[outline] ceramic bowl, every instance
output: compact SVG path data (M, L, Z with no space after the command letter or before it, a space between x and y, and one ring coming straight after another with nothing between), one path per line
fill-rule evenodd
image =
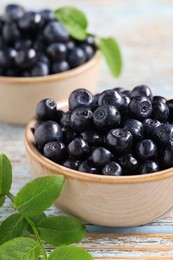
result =
M58 100L66 98L74 89L79 88L86 88L93 93L96 91L96 87L99 74L101 56L100 52L97 51L93 58L84 64L76 68L63 73L55 74L43 77L32 77L24 78L8 77L4 77L0 76L0 121L11 123L20 124L25 124L31 119L35 112L35 108L37 103L41 100L45 98L52 98Z
M97 225L117 227L123 227L140 225L148 223L158 218L168 211L173 205L173 168L154 173L132 176L106 176L90 174L72 170L57 164L44 157L36 148L32 129L36 120L33 118L27 126L25 132L25 143L26 151L29 161L31 171L34 177L37 177L47 175L57 175L61 174L65 176L65 183L63 192L56 202L56 206L65 212L80 218L89 223ZM58 108L65 110L67 110L67 102L63 101L59 103Z

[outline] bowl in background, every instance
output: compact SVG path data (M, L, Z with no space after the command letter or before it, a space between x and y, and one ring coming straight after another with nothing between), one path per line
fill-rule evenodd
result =
M86 88L95 94L96 90L97 80L98 80L100 67L101 54L98 50L93 57L89 61L82 65L74 69L65 72L42 77L28 77L24 78L14 77L8 77L0 76L0 121L17 124L25 124L31 119L35 112L35 107L39 101L45 98L52 98L58 100L66 98L71 92L77 88Z
M148 223L156 219L168 211L173 205L173 168L158 172L155 173L132 176L107 176L85 173L73 170L70 169L55 163L46 158L37 150L32 129L35 123L35 119L32 119L27 126L25 130L25 143L26 153L29 160L30 167L33 177L37 177L47 175L56 175L61 174L65 176L64 190L56 202L56 206L64 211L64 212L69 213L91 224L116 227L123 227L140 225ZM63 101L58 103L58 109L67 110L67 102Z

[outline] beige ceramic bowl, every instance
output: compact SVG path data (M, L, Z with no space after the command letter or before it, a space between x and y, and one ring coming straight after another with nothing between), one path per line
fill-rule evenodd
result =
M36 104L41 100L45 98L52 98L58 100L66 98L74 89L79 88L86 88L93 93L95 92L98 78L99 74L101 56L100 52L96 52L93 58L87 62L83 65L74 69L63 73L51 75L43 77L15 78L17 77L0 77L0 121L11 123L20 124L26 124L32 117L35 111Z
M119 177L95 175L80 172L72 170L57 164L47 159L36 149L32 128L34 126L35 120L33 119L27 126L25 132L25 142L26 152L28 157L31 170L34 177L49 175L54 175L63 174L65 177L65 184L63 192L56 202L56 206L64 211L80 218L90 223L98 225L117 227L134 226L148 223L156 219L168 211L173 205L173 168L155 173L135 176L121 176ZM64 110L67 110L67 102L60 102L58 107Z

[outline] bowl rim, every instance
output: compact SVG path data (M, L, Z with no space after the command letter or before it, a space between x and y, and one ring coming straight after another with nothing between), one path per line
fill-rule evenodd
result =
M117 176L107 176L95 174L91 174L83 172L81 172L65 167L50 160L43 156L38 150L35 145L34 135L32 130L37 119L33 118L27 125L25 129L24 136L24 140L25 148L28 154L37 161L42 164L45 168L54 173L63 175L66 177L72 178L78 180L86 181L90 182L110 184L122 184L140 183L158 181L160 180L169 178L173 176L173 167L160 171L153 173L139 175ZM56 107L60 108L64 107L68 104L66 100L62 100L57 103L60 104Z
M23 86L23 83L38 83L53 81L57 80L61 80L73 77L86 71L93 67L97 62L99 62L102 56L101 52L98 50L97 49L93 57L89 60L83 64L73 69L60 73L53 74L45 76L31 77L14 77L0 76L0 82L3 83L16 83L22 86Z

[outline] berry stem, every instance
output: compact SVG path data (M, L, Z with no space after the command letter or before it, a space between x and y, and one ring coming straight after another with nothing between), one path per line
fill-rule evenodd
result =
M43 255L44 259L45 260L47 260L48 259L46 253L46 251L45 250L39 234L37 229L34 223L29 217L25 217L26 220L30 225L36 237L38 243Z

